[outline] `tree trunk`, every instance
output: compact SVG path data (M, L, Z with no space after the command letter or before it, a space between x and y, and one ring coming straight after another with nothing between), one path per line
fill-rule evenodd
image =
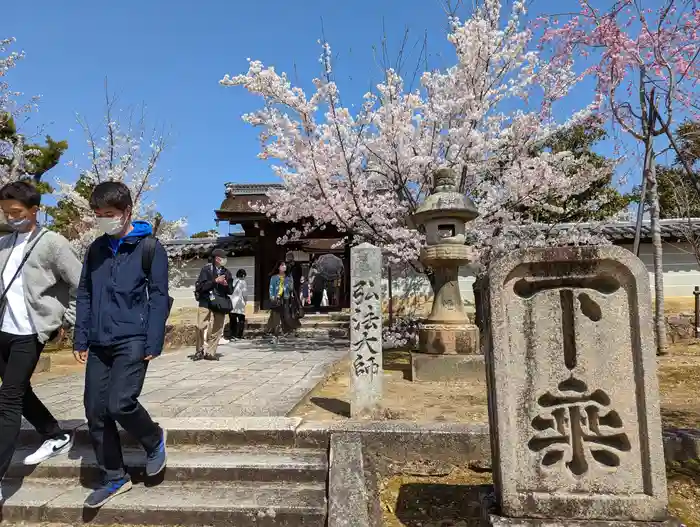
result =
M24 156L24 140L23 136L18 134L16 137L16 142L13 146L13 157L11 165L10 176L11 181L16 181L20 179L23 173L25 161Z
M393 282L392 269L391 264L389 264L387 268L388 282L388 308L389 326L393 328L393 287L392 280Z
M645 173L643 170L640 202L637 212L635 231L635 236L633 246L633 251L635 256L639 256L639 252L641 235L641 230L647 195L647 184L648 180Z
M651 230L653 253L654 280L655 292L655 321L657 354L661 355L667 352L667 341L664 306L664 290L663 273L662 242L660 226L660 209L653 148L649 144L646 149L644 171L650 200Z

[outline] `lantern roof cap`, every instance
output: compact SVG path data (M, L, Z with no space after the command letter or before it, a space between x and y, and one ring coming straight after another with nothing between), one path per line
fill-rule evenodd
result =
M433 219L442 217L460 219L466 222L475 219L479 214L472 200L467 196L458 191L456 181L456 175L452 169L439 169L433 175L433 189L422 205L416 211L413 215L414 222L421 224Z

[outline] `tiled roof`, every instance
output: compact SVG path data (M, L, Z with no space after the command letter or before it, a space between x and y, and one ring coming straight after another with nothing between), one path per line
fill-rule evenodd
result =
M228 221L230 216L251 215L264 216L255 210L250 204L260 203L264 203L268 201L266 193L272 189L280 189L284 187L280 184L275 183L257 184L240 184L226 183L226 189L225 198L216 213L217 218Z
M230 253L251 253L254 249L254 239L234 235L225 237L211 238L198 238L173 240L165 241L163 244L169 256L174 257L186 258L205 257L209 256L215 248L220 248L225 250Z
M172 240L164 242L165 249L171 257L199 257L208 256L214 248L221 248L232 253L245 253L250 254L255 248L255 238L247 237L240 235L233 235L217 238L203 238ZM635 231L635 222L614 222L606 224L563 224L552 227L548 226L535 227L543 229L549 229L553 232L559 232L574 228L585 230L602 234L614 243L633 243ZM687 233L692 232L695 236L700 236L700 218L685 219L679 218L660 220L661 237L665 240L683 240ZM330 252L341 252L339 248L330 245L330 240L321 239L304 241L301 245L308 244L310 249L320 250L324 249ZM641 232L642 243L651 241L650 221L643 221Z
M633 243L635 235L636 225L634 221L631 222L613 222L605 224L585 224L564 224L553 226L541 226L542 229L550 229L552 233L565 231L574 228L585 231L600 233L614 243ZM700 236L700 218L670 218L660 220L661 237L665 240L683 240L687 233L692 233ZM651 224L649 220L644 220L641 227L640 238L642 242L651 242Z
M225 183L226 191L226 195L229 196L258 195L264 195L268 190L275 189L282 189L284 185L276 183L246 184Z

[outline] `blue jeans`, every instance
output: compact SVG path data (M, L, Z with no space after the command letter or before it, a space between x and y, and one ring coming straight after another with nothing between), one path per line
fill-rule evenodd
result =
M104 476L104 484L126 477L117 423L141 444L148 454L156 449L161 439L162 430L152 419L149 414L137 400L141 392L149 363L144 360L144 350L145 342L141 340L131 340L107 347L91 346L88 354L85 383L84 402L89 431L97 461Z

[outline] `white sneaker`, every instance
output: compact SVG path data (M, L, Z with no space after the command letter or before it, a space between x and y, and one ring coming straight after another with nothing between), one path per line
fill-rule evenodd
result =
M67 434L62 437L63 438L47 440L42 445L37 451L24 459L24 464L32 466L37 465L53 457L67 453L73 448L74 439L72 435Z
M225 345L230 343L230 341L229 340L225 338L221 338L219 342L219 345Z

